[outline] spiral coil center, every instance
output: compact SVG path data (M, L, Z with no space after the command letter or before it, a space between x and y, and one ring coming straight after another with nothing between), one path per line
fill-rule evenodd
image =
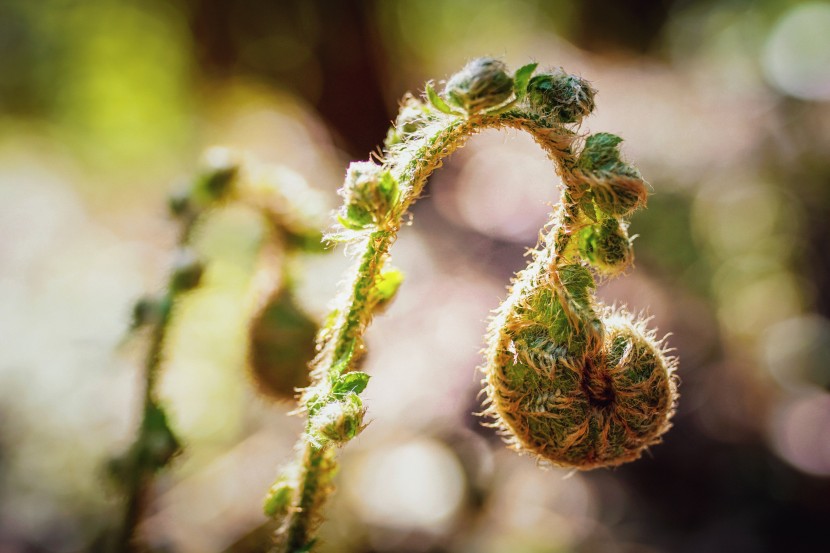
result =
M606 367L604 356L598 364L591 357L587 357L583 366L581 385L591 405L597 408L608 408L614 404L616 397L611 376Z

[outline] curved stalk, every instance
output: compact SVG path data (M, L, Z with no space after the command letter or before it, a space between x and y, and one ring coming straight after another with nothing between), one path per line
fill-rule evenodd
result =
M582 444L584 436L596 437L590 426L605 423L573 418L564 439L583 446L584 459L555 457L563 440L553 435L550 449L536 443L541 432L563 433L562 428L544 429L528 417L529 409L523 402L529 391L518 393L510 387L523 384L526 377L516 378L506 352L521 342L520 329L534 328L535 339L554 334L547 360L548 365L565 359L573 371L583 374L576 392L591 410L609 381L606 359L605 326L590 293L595 281L582 261L598 270L609 267L621 272L630 262L629 245L622 217L645 203L645 185L634 168L620 161L616 136L600 134L589 137L579 155L574 150L578 135L566 125L576 124L593 109L593 91L585 81L559 71L532 76L536 64L523 67L509 78L501 61L486 59L475 60L450 80L442 96L427 85L427 104L408 96L388 137L382 165L368 162L352 163L341 191L345 201L338 218L341 228L329 238L345 243L358 260L351 277L335 306L329 324L318 337L319 354L312 364L312 385L302 393L301 404L309 419L298 447L300 459L273 486L266 502L266 512L282 522L277 534L277 550L284 553L311 551L324 502L333 490L334 450L359 434L365 409L359 396L370 376L356 370L356 361L364 352L363 335L379 305L383 305L395 291L385 282L387 254L411 205L420 197L429 175L472 136L485 129L511 128L529 133L554 163L562 184L559 205L528 268L519 275L506 302L492 321L487 371L491 406L487 409L515 446L558 463L588 468L614 462L598 444ZM659 420L668 420L674 396L670 374L674 366L656 349L667 385L659 392L664 401L654 409ZM668 426L660 422L659 433L651 433L634 449L623 447L626 456L636 455ZM533 379L554 374L552 366L546 369L533 360ZM617 415L609 411L597 415L615 423ZM539 321L539 313L545 313L551 320ZM653 343L643 345L650 355ZM544 417L553 417L542 405ZM611 263L617 257L626 263Z

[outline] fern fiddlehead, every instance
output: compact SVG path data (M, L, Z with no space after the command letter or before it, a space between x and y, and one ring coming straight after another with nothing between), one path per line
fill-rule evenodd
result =
M386 266L389 249L410 206L418 199L430 174L467 139L483 129L513 128L529 133L554 162L562 182L561 199L527 268L516 277L508 297L490 322L485 371L487 410L512 446L550 463L584 469L614 465L636 458L668 428L676 397L673 360L640 320L625 311L602 306L593 298L594 271L610 276L623 272L634 260L625 217L646 203L646 185L638 171L620 158L618 137L603 132L581 139L572 128L593 110L595 92L585 80L558 70L535 74L536 64L525 65L510 76L503 62L488 58L474 60L449 80L441 95L428 83L424 101L406 95L395 123L386 137L383 160L352 163L340 192L345 202L337 216L339 227L328 238L346 244L356 261L347 286L336 302L328 325L318 336L319 354L312 364L312 385L304 390L300 401L308 417L298 461L277 480L266 500L265 512L281 522L277 535L278 550L293 553L312 550L335 467L334 447L345 444L362 430L365 410L360 396L370 376L354 369L364 350L363 335L375 312L393 296L403 276Z
M149 341L144 361L142 415L135 439L126 452L110 461L108 469L125 494L124 511L110 546L113 551L137 551L134 534L152 477L165 468L182 449L182 443L172 428L158 391L158 386L170 329L178 302L201 285L206 267L205 263L191 246L195 229L217 210L230 205L242 205L262 217L265 229L259 264L269 269L262 285L255 290L258 311L276 302L282 321L280 331L293 337L304 335L304 326L313 324L292 302L291 279L286 277L288 256L298 250L321 252L321 232L314 227L313 202L308 197L311 193L295 175L286 169L265 167L221 147L207 151L201 170L185 189L170 197L169 209L178 226L177 248L163 293L139 299L134 306L131 333L147 332ZM250 365L262 388L270 385L260 372L269 370L269 360L257 352L270 344L261 345L251 328ZM298 355L295 350L310 347L309 343L287 345L283 343L271 344L270 355L279 357L281 362ZM297 203L305 199L304 209Z

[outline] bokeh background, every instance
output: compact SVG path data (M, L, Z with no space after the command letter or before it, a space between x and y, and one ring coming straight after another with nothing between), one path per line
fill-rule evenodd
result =
M477 417L480 352L485 324L557 198L556 178L543 154L522 134L488 132L474 139L435 174L391 254L408 276L395 302L369 331L369 429L341 452L342 467L323 533L323 552L638 552L810 552L826 550L830 502L830 2L781 0L557 0L282 1L154 0L0 0L0 552L88 552L121 500L101 467L129 444L138 423L142 344L125 338L132 304L143 293L161 288L176 236L164 204L176 181L194 172L201 152L215 143L239 148L300 173L332 207L348 161L365 158L381 143L403 93L446 78L474 56L497 55L514 68L530 61L579 73L599 90L597 110L581 130L615 132L653 187L648 209L635 215L637 269L601 287L600 297L648 313L680 358L681 400L671 433L641 460L616 469L579 473L539 470L531 459L514 456ZM199 233L198 246L210 260L206 286L181 303L166 358L162 396L187 450L156 483L140 536L151 550L171 552L262 551L262 499L279 466L289 460L302 423L288 402L273 403L259 396L245 368L245 301L259 231L246 212L220 211ZM300 294L305 310L321 319L348 262L341 251L302 260Z

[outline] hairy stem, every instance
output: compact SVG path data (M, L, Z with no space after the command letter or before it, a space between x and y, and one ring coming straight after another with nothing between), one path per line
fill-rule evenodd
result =
M362 253L344 306L337 308L338 314L328 339L314 363L313 380L303 397L320 397L330 390L332 379L352 369L356 360L363 352L363 334L373 315L372 292L406 212L420 196L430 174L440 166L445 158L464 145L471 136L485 129L512 128L528 132L558 166L560 175L564 175L574 162L570 147L574 134L562 127L546 125L538 118L515 111L503 114L477 116L463 119L446 117L440 120L422 140L422 144L408 155L396 158L390 170L399 183L402 195L395 209L360 242ZM284 535L280 541L280 551L295 553L307 550L312 544L320 516L315 510L320 508L331 490L330 486L320 486L319 479L329 477L315 468L331 446L316 447L305 438L299 445L302 457L301 464L305 469L298 485L295 502L283 526ZM575 221L577 217L568 201L571 191L565 178L562 199L563 223ZM572 234L570 226L562 224L554 230L558 251L564 251Z

